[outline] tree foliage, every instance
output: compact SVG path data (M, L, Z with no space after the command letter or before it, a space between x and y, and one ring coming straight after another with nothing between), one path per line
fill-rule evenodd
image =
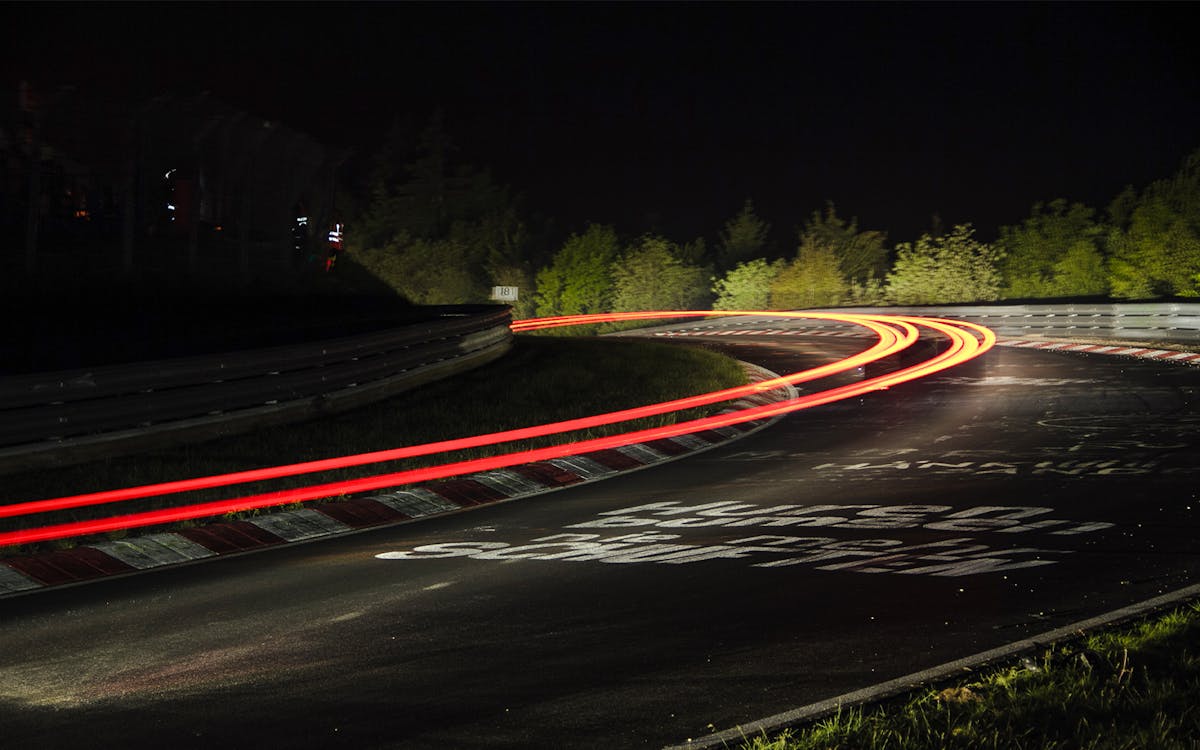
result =
M1093 241L1081 240L1071 244L1053 266L1052 272L1056 287L1045 297L1074 297L1108 295L1110 283L1104 259Z
M456 304L467 302L480 301L480 283L470 264L462 260L468 253L468 249L451 239L433 240L398 237L396 241L379 248L362 247L355 254L356 261L414 304Z
M658 235L648 235L643 237L612 266L614 288L613 309L619 311L706 309L710 301L709 286L710 269L690 262L683 257L683 249Z
M849 222L837 216L835 206L831 202L826 205L825 213L814 212L800 233L800 245L819 246L831 249L838 261L840 271L845 280L861 283L872 277L880 279L886 269L887 253L885 233L873 230L859 231L857 219L853 217Z
M1059 198L1047 205L1035 204L1030 217L1017 227L1001 227L998 245L1004 254L1000 267L1004 282L1004 296L1011 298L1046 298L1100 295L1108 293L1108 282L1100 247L1104 228L1095 222L1093 210L1079 203L1071 204Z
M720 234L717 258L719 268L723 270L731 269L738 264L761 257L765 254L770 225L756 215L751 199L747 198L740 212L726 223Z
M1114 296L1126 298L1146 298L1174 295L1191 297L1200 295L1200 150L1188 157L1174 177L1153 183L1139 196L1133 197L1129 191L1119 196L1110 209L1115 224L1108 236L1109 272Z
M776 276L770 286L770 304L773 309L790 309L831 306L841 304L848 291L848 283L841 269L840 260L834 246L825 243L810 235L805 234L795 259L782 268Z
M722 277L714 280L712 291L717 295L713 305L713 310L765 310L771 306L771 284L787 264L783 261L768 262L760 257L737 265Z
M357 256L361 264L415 302L459 303L485 301L491 285L527 286L532 280L532 270L527 259L529 236L521 211L520 200L505 187L495 184L487 171L454 162L455 147L445 131L440 114L436 114L414 144L404 142L405 132L397 128L376 157L373 173L370 200L349 237L348 249Z
M610 226L591 224L584 233L571 235L553 258L550 264L537 273L536 314L542 316L606 312L611 310L614 292L613 281L613 265L619 256L621 248L615 230Z
M897 246L897 257L893 268L887 277L887 296L892 303L905 305L940 304L996 300L1000 298L1001 277L997 266L1003 254L996 246L979 242L974 237L974 229L968 224L955 226L949 234L935 237L925 233L915 244L903 243Z

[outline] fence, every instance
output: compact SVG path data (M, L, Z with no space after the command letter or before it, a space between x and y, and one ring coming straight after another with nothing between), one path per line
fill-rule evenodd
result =
M511 345L511 308L504 306L476 306L438 309L435 319L386 331L298 345L65 372L0 377L0 472L74 463L183 440L199 440L359 407L411 388L490 362L505 353Z

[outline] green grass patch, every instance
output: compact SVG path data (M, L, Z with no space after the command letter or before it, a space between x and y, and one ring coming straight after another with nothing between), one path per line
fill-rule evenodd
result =
M771 738L761 737L742 745L744 750L811 750L837 748L872 750L923 748L1070 749L1200 748L1200 602L1167 613L1049 648L1037 659L982 671L977 678L929 688L880 705L855 708Z
M518 335L510 353L494 363L351 412L299 424L274 427L226 438L61 468L6 475L0 487L0 505L381 450L558 421L664 401L744 384L747 377L735 360L703 349L662 343L596 338L563 338ZM226 498L233 496L360 477L624 432L631 429L668 424L720 410L719 406L499 446L237 486L40 515L34 518L2 519L0 530L47 525Z

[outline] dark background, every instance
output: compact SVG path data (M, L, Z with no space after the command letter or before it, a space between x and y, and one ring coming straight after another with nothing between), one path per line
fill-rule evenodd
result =
M971 221L988 240L999 225L1019 223L1034 202L1063 197L1102 209L1124 187L1168 177L1200 142L1200 66L1186 4L900 4L644 4L309 3L91 4L40 3L4 6L3 86L10 107L22 79L44 92L69 83L90 102L84 109L110 115L164 92L210 94L247 111L309 133L325 144L355 149L347 176L359 177L393 123L416 133L439 107L463 160L492 168L497 179L525 193L531 208L555 218L564 232L598 220L629 233L657 230L678 241L715 234L750 196L786 251L794 245L793 229L828 200L866 228L886 230L893 242L913 240L938 215L945 225Z

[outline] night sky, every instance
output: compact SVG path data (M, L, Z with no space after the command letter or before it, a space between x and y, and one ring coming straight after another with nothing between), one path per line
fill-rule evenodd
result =
M324 143L355 148L362 164L395 121L418 127L439 107L464 160L490 167L497 179L525 193L530 208L555 218L564 232L598 220L631 235L654 228L681 242L702 234L710 240L750 196L783 251L794 250L794 228L829 200L863 227L885 230L894 242L915 239L937 213L946 225L970 221L990 240L999 225L1019 223L1034 202L1064 197L1102 209L1122 188L1169 176L1200 143L1200 54L1187 16L1191 4L854 4L473 4L39 4L5 5L3 84L11 97L23 78L46 90L69 83L117 108L167 91L202 92L308 133Z

